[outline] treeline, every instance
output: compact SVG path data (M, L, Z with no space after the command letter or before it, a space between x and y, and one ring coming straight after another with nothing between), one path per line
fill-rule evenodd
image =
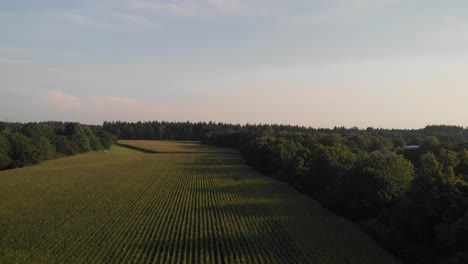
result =
M111 145L116 142L116 137L108 132L103 130L100 126L87 126L76 123L46 122L40 123L12 123L0 122L0 170L21 167L36 164L43 161L65 156L74 155L91 151L96 151L110 148Z
M428 126L422 129L412 130L369 128L365 129L336 127L332 129L318 129L295 126L273 125L236 125L220 123L158 122L104 122L104 129L124 139L159 139L200 140L205 144L227 147L238 148L248 164L265 174L288 183L339 214L357 222L383 246L408 263L468 263L468 160L468 129L456 126Z
M211 123L170 122L160 122L156 121L148 122L138 122L134 123L128 122L119 121L115 122L103 122L103 129L115 135L120 139L137 140L201 140L204 134L218 126L220 128L224 126L220 125L216 125Z
M263 133L267 130L274 133L287 132L293 132L302 133L310 135L323 134L335 134L343 136L354 135L365 135L380 136L386 140L390 140L393 146L399 147L409 145L420 145L426 136L437 136L440 141L444 144L453 147L457 146L460 147L460 143L468 141L468 129L457 126L428 126L422 129L413 130L401 129L382 129L369 127L365 129L354 128L336 127L331 129L327 128L313 128L301 126L296 126L272 124L249 124L245 125L208 122L168 122L160 121L138 122L127 122L123 121L109 122L105 121L102 128L121 139L162 140L198 140L211 141L220 139L220 136L209 138L213 135L220 133L224 135L228 134L232 137L227 140L221 139L218 143L223 145L237 147L248 138L251 139ZM468 144L464 145L468 148Z

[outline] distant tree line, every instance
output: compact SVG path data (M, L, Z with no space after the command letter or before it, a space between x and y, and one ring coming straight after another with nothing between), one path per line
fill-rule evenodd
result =
M468 148L468 129L457 126L428 126L422 129L383 129L370 127L365 129L360 129L356 127L348 128L343 127L327 128L313 128L301 126L297 126L273 124L248 124L246 125L210 122L171 122L159 121L137 122L129 122L121 121L111 122L105 121L102 128L121 139L150 140L203 140L215 144L215 140L220 140L216 144L235 147L239 147L241 143L258 136L267 130L274 133L287 132L293 132L302 133L310 135L325 134L335 134L343 136L351 135L358 137L364 135L380 136L386 140L390 140L394 147L399 147L410 145L421 145L424 138L431 136L435 136L445 145L449 147L464 147ZM365 147L373 148L372 144ZM466 145L460 145L463 141Z
M0 170L27 166L39 163L43 161L65 156L75 155L81 153L106 149L116 142L116 137L108 132L103 130L100 126L87 126L76 123L46 122L38 123L12 123L0 122Z
M239 149L246 162L262 173L286 182L317 200L330 209L358 223L383 246L408 263L468 263L468 129L456 126L428 126L422 129L412 130L369 128L365 129L336 127L332 129L318 129L295 126L273 125L235 125L220 123L158 122L104 122L104 129L124 139L163 139L200 140L205 144ZM419 147L408 148L408 144Z

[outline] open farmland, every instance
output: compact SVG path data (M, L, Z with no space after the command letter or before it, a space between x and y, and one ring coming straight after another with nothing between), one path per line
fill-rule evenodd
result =
M37 166L0 172L0 263L360 263L395 263L394 259L382 250L353 224L334 215L312 200L298 193L286 184L264 177L245 165L236 152L207 153L206 148L192 142L190 150L195 153L198 145L200 153L170 154L148 154L121 147L115 147L107 154L86 154L45 162ZM138 147L149 148L162 144L167 152L180 152L180 143L138 141Z
M223 153L232 153L236 151L231 149L226 148L222 148L203 145L196 141L164 141L132 140L119 140L118 143L123 146L129 147L145 151L157 153L214 153L218 154Z

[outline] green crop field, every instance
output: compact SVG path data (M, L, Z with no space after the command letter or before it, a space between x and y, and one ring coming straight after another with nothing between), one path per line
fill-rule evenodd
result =
M189 151L193 153L175 154L168 153L150 154L118 146L107 153L91 153L45 162L36 166L0 172L0 263L357 263L397 263L394 259L382 250L355 225L334 215L312 200L298 193L288 185L263 176L244 165L238 153L221 150L218 154L213 147L208 149L191 141ZM181 152L181 143L139 141L137 146L153 148L162 144L167 152Z
M119 140L119 144L123 146L132 147L143 150L151 151L157 153L218 153L231 153L235 152L234 150L225 148L213 147L205 145L201 145L199 142L193 141L158 141L136 140Z

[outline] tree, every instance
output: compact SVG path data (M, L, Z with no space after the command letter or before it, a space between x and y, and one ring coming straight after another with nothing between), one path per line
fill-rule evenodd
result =
M392 142L394 147L402 147L407 145L406 141L401 137L400 137L393 139L393 141Z
M248 163L252 165L258 170L265 173L272 174L278 173L284 170L288 170L293 162L295 155L298 150L298 146L292 141L287 139L268 136L264 136L255 139L244 145L241 151Z
M83 127L83 130L85 134L89 141L89 144L92 150L99 150L103 149L103 146L100 140L93 132L89 127Z
M34 151L32 141L31 139L19 133L14 133L9 136L8 140L10 144L10 150L9 155L13 161L13 167L22 167L28 165L34 164Z
M42 137L48 140L52 139L55 133L51 125L44 124L38 123L29 123L24 125L21 129L21 133L28 137L35 139L38 139Z
M408 195L410 201L407 207L407 225L413 234L413 240L419 243L429 241L435 237L435 227L444 223L451 223L462 216L465 210L465 201L463 195L453 182L454 176L452 167L446 167L438 161L436 156L432 153L428 153L421 156L420 167L414 182Z
M65 127L65 133L68 137L77 153L82 153L90 151L92 149L90 143L89 139L86 134L84 128L78 123L68 123Z
M434 153L438 151L440 147L440 142L438 138L434 136L425 137L421 144L421 148L425 150L425 151L429 151Z
M360 134L353 134L346 137L346 141L347 141L346 145L352 149L358 149L367 151L371 151L370 149L371 144L371 140L369 136L368 135Z
M67 136L60 135L56 135L53 140L53 145L55 145L57 153L62 155L69 156L78 154L78 151L73 143L69 140Z
M321 136L319 140L320 143L326 146L334 146L338 145L342 143L343 139L340 135L335 133L333 133L329 134L321 135Z
M105 149L109 149L113 144L117 142L117 137L106 131L105 131L102 130L97 132L97 136L98 136L102 145Z
M10 151L10 146L6 137L0 134L0 170L7 168L11 163L12 161L9 155L8 155Z
M374 215L384 207L388 207L397 202L408 190L414 178L414 168L412 164L401 155L385 156L381 154L370 155L362 156L357 162L355 172L345 179L341 185L341 191L347 194L348 204L351 214L354 209L358 215L360 209L362 213Z
M40 137L40 138L33 140L32 145L33 143L33 153L32 160L33 164L34 164L54 158L56 156L55 147L47 140L43 137Z
M390 139L379 136L372 136L371 139L371 143L369 151L382 150L387 151L391 149L392 149L393 145L391 140Z
M311 173L308 184L311 192L316 193L323 191L327 188L331 187L335 188L339 183L343 181L343 178L348 176L352 173L356 159L356 155L353 153L346 147L342 145L330 146L319 144L312 153Z
M468 179L468 151L464 149L456 155L458 155L459 164L458 162L458 164L455 168L456 173L461 175L465 177L465 179Z

